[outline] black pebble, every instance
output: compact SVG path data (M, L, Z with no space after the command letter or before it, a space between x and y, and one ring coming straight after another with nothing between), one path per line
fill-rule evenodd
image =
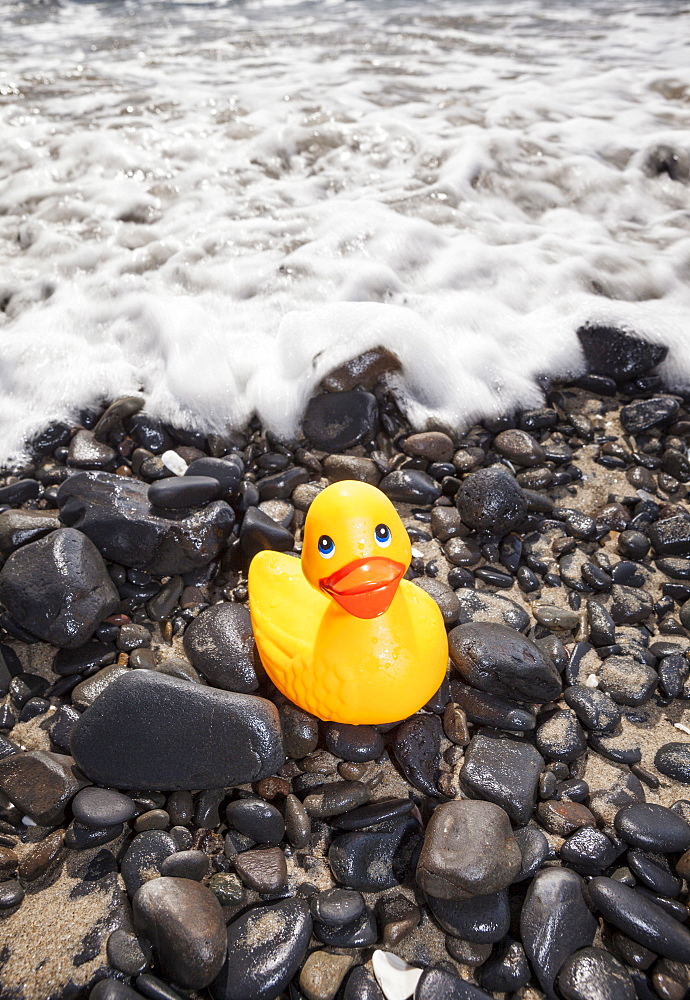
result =
M440 794L436 786L439 773L441 740L443 736L442 721L435 715L416 715L402 723L395 731L392 746L395 759L407 780L416 788L428 795L436 797Z
M618 707L606 693L595 688L589 688L583 685L573 685L566 689L564 696L566 704L574 711L580 720L587 728L600 733L610 733L614 731L620 721L621 713Z
M690 825L681 817L668 808L660 805L648 803L634 803L621 808L615 818L615 828L619 835L628 843L643 850L658 851L663 853L682 852L690 848Z
M384 750L384 741L380 734L370 726L362 725L350 725L338 723L329 723L325 728L324 738L329 751L344 761L353 762L364 762L374 760L381 756Z
M654 763L658 770L665 775L681 782L690 784L690 745L685 743L673 742L664 745L657 751Z
M566 959L559 973L557 982L560 993L565 1000L635 1000L636 994L635 985L624 965L604 949L591 947L582 949Z
M518 990L529 982L531 974L528 962L521 943L506 936L496 947L489 959L484 963L479 971L478 977L480 985L486 990L504 993L511 993Z
M279 810L274 806L260 798L253 799L239 799L232 802L227 806L226 815L228 825L257 843L270 844L279 844L285 834L285 822Z
M402 885L415 865L421 845L421 834L419 824L411 818L404 817L388 821L386 831L357 831L344 833L336 837L329 848L328 858L335 880L343 886L363 892L373 892Z
M464 765L460 773L460 783L463 790L470 797L481 798L496 803L506 811L514 823L526 825L535 807L539 777L544 768L544 760L537 750L524 740L491 730L481 730L472 739L465 752Z
M502 890L497 892L463 899L442 899L426 895L427 902L433 915L441 927L448 933L465 940L482 943L494 943L501 940L508 931L510 923L510 915L507 890Z
M374 438L378 424L378 406L375 396L369 392L355 391L326 393L312 398L308 403L302 425L305 436L315 448L331 453L340 452L361 442Z
M182 509L200 506L220 497L222 491L218 481L207 476L193 476L185 475L171 477L156 481L149 486L148 499L152 506L165 509Z
M626 885L604 877L597 877L588 884L588 893L592 904L604 918L635 941L657 954L685 963L690 962L690 932L671 916Z

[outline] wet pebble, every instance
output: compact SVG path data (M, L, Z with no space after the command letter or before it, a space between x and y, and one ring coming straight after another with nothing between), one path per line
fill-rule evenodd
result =
M559 697L561 690L560 677L552 661L530 640L506 626L492 623L474 622L457 626L449 634L449 650L452 662L464 681L471 686L502 697L530 702L547 702Z
M343 886L363 892L372 892L395 887L403 883L416 863L421 841L420 829L416 821L407 817L387 821L385 830L371 831L355 831L341 834L334 839L328 851L328 860L335 880Z
M507 936L503 941L498 944L491 955L479 971L478 978L480 986L486 990L505 993L515 992L528 983L531 975L527 959L521 943Z
M520 918L520 926L522 943L539 982L548 996L554 997L554 982L564 961L577 950L591 945L597 928L597 922L587 906L583 892L584 884L581 878L575 873L566 869L551 868L538 873L531 884L524 902Z
M515 881L520 882L532 877L542 866L550 852L550 846L542 830L535 825L519 827L514 831L514 835L520 849L522 857L521 867Z
M223 492L219 482L215 479L207 476L185 474L181 477L176 476L156 481L149 486L148 495L149 501L153 507L171 509L182 509L200 506L219 498Z
M595 818L589 809L581 803L565 800L560 801L554 800L549 800L544 802L540 802L537 808L537 817L540 823L550 832L565 837L584 826L596 826Z
M81 790L72 801L72 811L74 818L84 825L99 828L110 826L126 822L135 816L137 809L136 805L130 797L114 790L91 786Z
M520 632L526 632L530 626L531 622L530 618L523 608L508 598L499 594L494 594L487 591L479 591L468 589L463 584L463 589L456 590L456 596L460 605L460 611L457 619L459 624L471 622L492 622L509 627ZM449 583L451 580L452 570L449 574Z
M18 867L18 874L23 883L32 882L40 878L53 868L62 855L62 850L65 837L63 830L59 829L49 834L39 843L31 847L22 857Z
M287 866L284 852L278 846L266 849L254 850L246 850L236 856L234 860L235 870L242 881L247 887L260 893L269 894L278 892L287 885Z
M538 781L544 766L544 759L533 746L523 740L491 730L482 730L472 738L465 754L464 765L460 773L460 784L466 795L494 802L505 810L513 822L523 826L528 822L536 802Z
M604 833L590 826L583 826L574 831L564 842L559 850L561 859L584 873L600 872L612 865L619 854L619 850Z
M285 801L284 814L287 839L294 848L303 848L308 844L311 831L311 820L302 803L295 795L289 794Z
M345 831L361 829L371 827L390 819L410 814L414 807L413 799L389 798L370 803L341 814L332 819L330 825L335 829Z
M379 987L377 982L370 974L364 965L360 965L355 967L347 978L342 997L342 1000L385 1000L384 996Z
M516 703L487 692L478 691L458 681L452 681L451 686L454 703L462 709L466 719L475 724L484 725L508 731L521 732L533 730L536 726L536 717Z
M615 818L615 828L619 835L628 843L643 850L656 851L663 853L682 852L690 848L690 826L683 818L665 806L649 803L632 803L620 809Z
M583 724L589 729L601 733L612 733L620 722L621 712L617 705L605 692L579 684L570 686L565 690L564 697L566 703L575 713Z
M508 931L510 924L510 915L507 890L501 890L494 893L470 897L462 900L440 898L426 895L427 902L433 916L443 930L454 936L473 943L491 944L501 940Z
M621 408L620 415L621 424L629 434L636 435L654 426L668 422L677 412L679 407L678 401L672 397L666 396L658 396L648 399L635 401Z
M185 651L192 665L213 685L226 690L249 693L258 687L256 668L258 660L249 612L243 605L227 602L220 602L207 609L191 622L185 631L183 641Z
M69 802L86 783L75 767L72 757L41 750L15 753L0 759L0 791L37 825L54 826L61 822Z
M20 904L23 900L25 896L25 892L20 882L14 879L0 882L0 911L11 909Z
M561 995L567 1000L635 1000L636 995L634 983L623 964L602 948L588 947L577 951L565 961L558 975L557 984Z
M329 723L325 728L324 738L329 751L342 760L352 762L376 760L384 752L384 741L380 734L372 727L363 725L348 725L340 723Z
M312 930L312 918L305 900L296 897L265 905L253 906L228 925L227 932L228 959L210 989L214 1000L266 1000L270 997L278 997L296 973L306 953Z
M449 962L427 966L421 975L414 993L415 1000L491 1000L490 996L481 989L460 977Z
M690 784L690 744L677 742L671 742L660 747L655 756L654 762L657 769L663 774L676 780Z
M415 715L396 728L392 745L393 755L404 775L413 786L426 794L435 797L439 795L436 784L439 774L441 741L443 732L441 720L435 715Z
M368 802L371 797L371 789L361 781L335 781L324 785L318 785L303 801L304 807L309 816L319 819L326 818L344 813Z
M378 423L378 408L375 396L369 392L355 391L327 393L313 397L307 405L302 426L306 437L316 449L330 453L343 451L363 441L374 437Z
M422 506L431 505L441 494L441 488L438 483L427 474L419 470L411 469L403 469L390 473L381 480L379 487L391 500L398 503L415 504Z
M469 527L479 531L490 531L500 535L505 535L520 525L524 519L527 511L527 503L521 487L506 471L496 467L492 467L471 472L463 481L456 495L455 500L463 521Z
M345 976L355 963L355 957L349 954L333 953L320 949L310 953L300 972L299 979L299 987L306 1000L332 1000Z
M574 712L569 709L565 709L554 713L548 720L540 725L537 729L535 737L536 746L545 759L571 762L581 756L587 750L587 743L585 735Z
M319 739L319 727L317 718L287 700L278 702L285 751L287 756L294 760L300 760L315 750Z
M682 962L690 962L690 932L672 916L626 885L609 878L597 877L588 884L588 891L592 904L605 919L632 939L655 953Z
M631 656L622 656L614 655L606 658L599 673L600 684L615 702L622 705L635 706L643 704L650 699L658 684L658 676L655 670Z
M406 896L400 893L396 895L381 896L377 901L376 912L381 928L381 936L385 947L393 948L411 933L420 923L422 916L420 908Z
M682 881L671 872L667 861L661 854L651 855L636 849L630 849L627 853L627 864L633 874L643 885L660 895L673 898L679 895L682 887Z
M135 836L124 855L121 865L121 871L129 896L133 897L136 892L151 876L153 872L160 872L160 867L165 859L177 852L177 845L171 836L166 832L156 830L143 832Z
M285 822L282 815L276 807L261 799L238 799L228 805L226 811L226 818L229 826L248 837L257 843L270 844L279 844L285 834Z
M108 962L112 967L126 975L135 976L145 972L150 966L152 959L152 952L149 943L119 927L109 935L106 947Z

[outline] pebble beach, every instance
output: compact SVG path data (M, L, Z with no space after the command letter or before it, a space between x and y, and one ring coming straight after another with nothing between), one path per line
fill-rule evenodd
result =
M410 429L384 382L397 359L381 349L334 370L308 405L299 438L278 440L257 423L224 437L180 430L149 417L141 397L124 397L75 424L53 424L31 444L33 459L4 477L0 492L2 638L0 673L0 888L3 998L266 1000L439 1000L511 996L593 1000L685 997L690 961L686 878L690 875L690 659L690 532L687 398L667 392L656 372L665 350L612 329L580 334L587 371L576 381L552 384L541 406L477 424L460 436ZM298 555L309 503L327 485L347 478L375 484L395 502L414 548L407 577L436 600L449 635L448 678L423 710L396 725L356 726L319 721L281 696L260 666L247 609L247 567L255 554L266 547Z

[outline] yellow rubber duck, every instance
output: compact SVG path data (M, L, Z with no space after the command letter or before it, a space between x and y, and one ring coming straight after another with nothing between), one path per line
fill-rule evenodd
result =
M251 562L248 581L251 619L260 657L275 686L293 702L322 720L353 724L380 724L399 721L413 714L431 698L444 680L448 659L447 637L440 609L424 590L402 579L412 558L408 534L391 501L378 488L356 481L342 481L325 488L313 501L305 521L301 561L284 553L261 551Z

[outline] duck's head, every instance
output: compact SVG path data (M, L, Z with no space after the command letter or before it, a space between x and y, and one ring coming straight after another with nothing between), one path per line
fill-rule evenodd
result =
M378 488L356 481L344 481L329 486L316 497L310 508L305 522L301 562L304 575L311 585L329 596L350 614L363 619L376 618L387 611L411 559L411 547L408 535L391 501Z

